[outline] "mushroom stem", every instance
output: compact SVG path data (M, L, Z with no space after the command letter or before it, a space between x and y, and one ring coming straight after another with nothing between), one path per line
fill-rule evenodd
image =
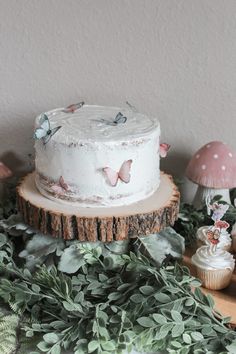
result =
M210 196L211 200L214 196L218 195L221 195L223 200L228 203L231 204L229 192L229 189L217 189L209 188L199 185L193 201L193 204L196 209L201 209L206 203L206 198Z

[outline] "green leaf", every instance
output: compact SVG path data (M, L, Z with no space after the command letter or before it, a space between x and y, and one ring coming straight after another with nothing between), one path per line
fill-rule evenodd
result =
M93 341L89 342L88 347L88 351L89 353L93 352L99 348L100 346L99 342L95 340L91 340Z
M59 249L63 249L64 247L64 241L61 239L54 238L50 236L42 234L36 234L27 242L25 250L19 253L19 257L25 258L26 260L26 264L27 268L32 269L30 270L34 269L37 264L42 264L45 260L47 256L55 252Z
M78 271L86 262L84 259L84 254L81 253L81 249L76 246L74 244L69 247L64 249L59 262L58 267L59 270L65 273L72 274Z
M48 345L49 344L43 341L42 341L38 343L37 346L42 352L47 352L50 348L50 346Z
M175 341L171 341L171 346L173 346L173 347L178 349L182 347L182 344L179 342Z
M171 227L167 227L162 231L160 233L152 234L148 236L141 237L139 236L138 238L141 244L141 249L142 253L147 254L160 266L168 254L173 255L171 257L178 258L182 257L185 248L184 243L184 238L180 235L175 232Z
M171 301L171 300L170 296L164 293L156 293L154 296L156 299L157 300L161 303L167 303Z
M149 328L151 327L155 327L155 323L151 318L147 317L141 317L137 319L137 322L143 327Z
M101 344L103 349L109 351L113 351L117 348L116 347L113 341L107 341L105 342L104 342Z
M59 344L57 344L53 346L51 350L50 354L61 354L61 348Z
M159 341L160 340L166 338L173 326L171 325L173 324L166 324L162 325L157 333L156 332L155 339Z
M48 333L44 335L43 338L46 343L50 344L54 344L58 342L59 338L57 334L53 333Z
M146 285L146 286L139 287L141 288L139 289L142 294L146 295L150 295L154 292L154 288L151 286Z
M32 290L36 293L38 294L39 293L41 289L40 288L37 284L32 284Z
M226 346L226 348L230 354L235 354L236 352L236 340L234 341L230 344Z
M185 306L189 307L193 305L194 305L195 302L193 298L190 298L185 301Z
M155 321L156 322L159 324L163 324L167 323L167 321L166 317L162 316L164 315L158 314L153 314L153 316L152 314L153 318Z
M72 312L76 311L83 312L82 308L80 304L73 303L69 303L65 301L62 302L64 307L67 311Z
M199 332L195 331L196 332L192 332L191 335L192 339L195 341L200 341L204 339L203 335Z
M191 336L189 334L185 333L183 335L183 341L187 344L191 344L192 340L191 341Z
M174 321L178 323L181 322L182 322L183 319L181 314L178 312L174 310L171 311L171 316Z
M138 304L138 303L142 303L144 299L142 295L140 294L135 294L131 296L130 299L131 301Z
M178 337L183 334L184 330L184 323L178 323L180 324L175 324L172 329L172 337Z
M0 233L0 248L5 245L8 241L8 239L6 235L2 233Z
M191 282L191 286L196 287L200 287L202 283L201 282L201 281L197 279L193 279Z
M120 299L122 296L122 294L118 292L112 292L114 293L110 293L108 296L108 299L112 301L114 301Z

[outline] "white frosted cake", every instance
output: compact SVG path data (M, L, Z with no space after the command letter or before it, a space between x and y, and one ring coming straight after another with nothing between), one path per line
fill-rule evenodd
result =
M74 203L84 207L101 206L116 206L125 205L137 202L151 195L158 187L160 182L159 155L159 146L160 126L158 120L136 112L130 108L122 108L88 105L84 105L75 111L66 111L62 108L46 112L50 125L49 135L54 132L50 139L41 138L40 133L42 125L42 114L36 118L36 129L39 133L35 143L36 157L35 161L36 167L36 185L39 191L48 198L66 203Z

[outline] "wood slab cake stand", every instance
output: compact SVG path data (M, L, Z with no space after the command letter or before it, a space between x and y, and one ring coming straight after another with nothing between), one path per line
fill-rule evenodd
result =
M173 225L177 217L179 206L180 194L170 175L161 173L161 180L160 185L156 192L146 199L128 206L112 207L93 207L89 208L76 206L71 203L65 203L61 201L52 201L40 194L36 187L34 182L35 174L31 173L23 178L17 189L17 196L18 208L25 222L34 228L51 235L55 237L61 237L66 240L75 239L92 242L98 241L107 242L111 242L117 240L123 240L136 235L143 235L158 232L167 226Z

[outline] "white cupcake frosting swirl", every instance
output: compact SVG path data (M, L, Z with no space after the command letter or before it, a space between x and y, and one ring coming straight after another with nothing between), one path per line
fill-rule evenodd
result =
M228 252L221 249L217 249L215 252L208 246L201 246L192 257L192 263L196 266L203 269L213 270L220 269L228 269L233 270L235 265L235 262L233 256Z
M227 231L226 229L222 229L221 232L219 242L217 246L217 248L221 248L222 249L226 246L230 246L232 242L230 235ZM197 230L197 234L196 235L197 239L201 241L207 245L211 245L211 244L207 237L207 231L213 226L202 226Z

